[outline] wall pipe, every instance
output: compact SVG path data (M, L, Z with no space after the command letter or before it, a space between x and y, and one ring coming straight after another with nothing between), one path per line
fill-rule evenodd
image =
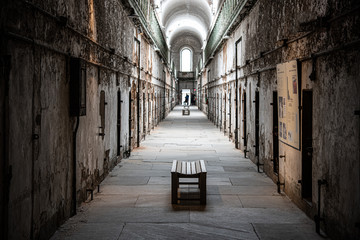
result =
M140 51L141 51L140 41L137 39L134 40L138 42L138 73L137 84L138 82L137 89L137 147L140 147L140 94L141 86L140 88L141 82L141 75L140 77L141 71L141 66L140 68L141 62L141 55Z
M166 115L166 84L167 86L166 81L166 73L165 71L163 73L164 75L163 79L164 83L163 90L164 88L163 95L163 113L162 120L164 120ZM191 97L189 100L190 102Z
M238 76L238 71L239 70L235 69L235 97L236 95L235 102L235 148L239 148L239 141L238 136L239 138L238 127L238 114L239 116L238 107L239 101ZM235 43L235 65L237 69L238 61L238 44L241 42L242 38L239 38Z
M280 169L278 165L277 183L276 181L277 187L277 191L280 195L281 191L280 187L282 186L285 186L285 179L284 177L284 181L282 184L280 181ZM280 154L279 159L282 158L286 159L286 155L284 154L285 155L281 155Z
M78 114L76 117L76 124L75 129L73 133L73 169L72 188L73 186L72 193L72 209L71 216L73 216L77 214L77 205L76 186L76 175L77 167L76 169L77 160L76 156L77 148L77 133L78 131L80 118Z
M12 176L12 167L9 163L9 113L9 95L8 91L9 87L9 77L11 64L11 59L9 55L2 58L1 60L5 62L3 62L5 71L2 72L3 80L0 84L1 88L1 95L3 103L2 107L3 107L2 119L3 119L1 130L3 133L1 137L1 141L3 142L3 151L2 153L3 161L1 161L1 165L0 169L2 168L2 179L1 204L1 210L2 214L0 217L1 226L0 227L0 239L8 239L8 225L9 207L9 199L10 187ZM0 42L4 43L3 38Z
M359 229L360 231L360 218L357 219L359 220L355 223L355 227ZM355 110L354 112L355 116L356 114L359 118L360 114L360 110ZM359 150L358 154L359 158L358 160L359 160L358 162L360 163L360 145L358 149ZM360 141L360 121L359 123L359 143ZM359 183L360 181L360 165L359 168L359 176L358 174L359 178ZM360 203L360 193L359 195L359 199L358 199ZM360 97L359 95L359 99L360 101Z
M321 187L322 185L326 185L328 184L326 180L324 179L319 179L318 182L318 204L317 215L314 216L314 218L316 226L316 231L319 235L320 233L320 222L326 220L322 217L321 216Z

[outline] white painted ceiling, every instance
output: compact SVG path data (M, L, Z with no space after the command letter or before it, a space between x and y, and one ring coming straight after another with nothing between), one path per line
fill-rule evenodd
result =
M167 43L170 48L174 42L180 43L183 42L187 42L185 38L195 38L199 42L198 46L203 46L217 10L220 0L154 0L155 9L160 19L161 24L164 28Z

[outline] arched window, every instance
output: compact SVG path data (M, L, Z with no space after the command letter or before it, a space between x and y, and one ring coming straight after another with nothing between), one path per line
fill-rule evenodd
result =
M181 69L182 72L191 72L192 70L192 53L191 49L187 48L183 48L180 53Z

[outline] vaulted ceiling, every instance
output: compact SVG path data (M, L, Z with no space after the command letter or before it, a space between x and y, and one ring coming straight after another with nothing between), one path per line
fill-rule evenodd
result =
M219 4L219 0L155 0L154 3L157 12L166 35L166 41L171 50L175 49L172 47L174 43L184 43L189 42L188 39L194 39L199 43L195 45L202 47L206 38L216 11Z
M201 56L202 48L204 47L208 33L212 25L213 20L216 15L221 0L153 0L154 6L157 13L161 25L165 34L166 41L171 53L172 59L175 63L175 67L178 71L180 68L180 57L179 53L183 47L189 47L193 50L192 69L195 69Z

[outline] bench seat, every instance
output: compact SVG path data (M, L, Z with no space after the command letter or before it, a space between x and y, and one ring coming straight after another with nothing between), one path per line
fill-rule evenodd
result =
M180 161L174 160L171 171L172 189L172 204L177 204L179 200L200 200L200 203L206 205L206 169L205 165L204 160L200 160L191 162L185 161ZM186 199L182 199L178 197L178 190L180 185L197 185L200 190L200 198ZM199 180L196 182L182 182L178 181L182 178L196 178Z
M183 107L185 108L182 110L182 115L190 115L190 110L187 106L187 108Z

